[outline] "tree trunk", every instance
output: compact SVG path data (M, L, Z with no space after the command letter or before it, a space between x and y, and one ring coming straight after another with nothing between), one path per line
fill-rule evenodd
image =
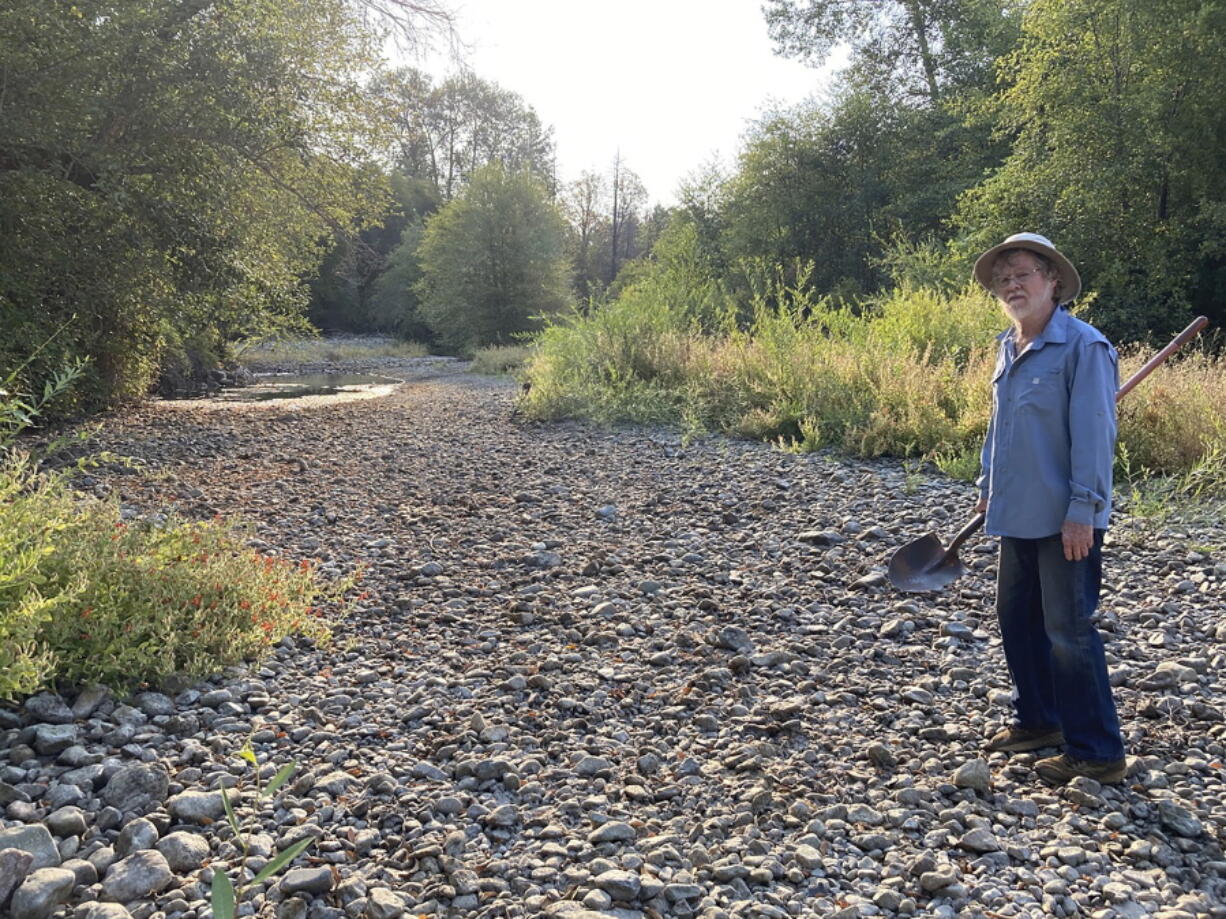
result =
M618 151L615 158L613 181L612 221L611 226L611 270L609 280L610 285L616 279L618 263L619 226L620 219L619 208L620 184L620 151Z
M917 46L928 86L928 91L931 101L936 102L939 95L939 90L936 73L936 66L930 50L927 33L927 23L919 0L907 0L906 7Z

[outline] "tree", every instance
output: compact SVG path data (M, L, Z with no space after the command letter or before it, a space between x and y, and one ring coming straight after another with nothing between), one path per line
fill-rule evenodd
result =
M848 93L829 107L814 106L770 116L755 127L724 193L723 247L730 260L754 258L792 269L801 261L815 263L809 281L819 291L859 292L872 289L877 279L866 258L874 249L874 232L884 229L891 191L886 174L897 154L888 120L889 111L866 105L863 97Z
M600 235L607 223L606 204L607 191L604 178L598 172L586 171L562 189L560 204L569 226L568 241L568 254L572 265L576 292L581 302L586 301L602 286Z
M540 178L552 191L555 183L555 151L551 128L544 127L535 111L517 94L465 71L435 86L429 76L411 68L401 68L383 77L378 86L392 114L393 136L389 154L397 172L433 182L442 201L450 201L474 172L489 162L500 162L510 171L527 170Z
M605 175L589 171L563 189L560 204L569 224L568 251L572 264L576 292L583 302L612 286L623 265L642 256L659 233L664 221L661 215L646 215L647 191L640 178L624 164L619 153L615 158L609 173ZM644 221L651 223L644 236Z
M845 43L851 46L853 69L864 84L875 86L879 95L933 106L951 89L958 91L972 85L988 85L993 80L992 63L998 53L1012 45L1016 37L1016 4L993 0L773 0L766 0L763 10L778 53L821 65L835 47Z
M510 172L499 163L492 163L475 171L462 193L428 220L419 252L422 277L418 285L421 316L446 344L464 351L487 345L511 343L517 334L539 328L539 316L561 311L568 303L568 283L563 245L565 222L541 181L527 172Z
M415 221L404 228L398 245L391 253L387 261L386 269L375 281L372 309L377 327L394 333L404 339L423 340L430 336L430 330L420 315L419 306L418 286L423 276L418 255L424 232L423 224Z
M409 286L420 274L414 264L423 221L441 205L433 182L393 173L389 178L392 194L391 206L378 224L365 228L356 236L349 234L337 236L316 277L310 280L311 300L308 310L309 320L318 328L360 333L391 332L407 338L422 338L423 328L416 316L416 299Z
M611 180L612 207L610 217L610 234L608 283L612 284L617 277L619 264L626 259L633 258L637 253L634 236L642 208L646 205L647 192L640 178L631 170L623 165L619 150L614 161Z
M375 61L380 37L361 23L370 6L338 0L155 0L146 3L11 1L0 8L0 320L0 365L16 364L68 316L77 318L29 370L36 376L63 362L64 352L91 356L95 405L144 393L166 348L200 333L221 341L270 322L291 323L305 304L304 278L321 258L320 239L352 233L384 205L384 180L367 155L380 123L362 90L366 74ZM403 13L432 4L377 0L386 11Z
M1226 166L1221 154L1226 142L1226 6L1216 0L1035 0L1027 10L1022 47L1002 64L1008 86L997 98L1000 132L1016 137L1010 156L1000 169L963 199L957 218L969 250L1024 228L1048 234L1080 267L1088 289L1099 292L1091 313L1110 335L1133 340L1151 331L1164 334L1185 325L1192 308L1226 319Z

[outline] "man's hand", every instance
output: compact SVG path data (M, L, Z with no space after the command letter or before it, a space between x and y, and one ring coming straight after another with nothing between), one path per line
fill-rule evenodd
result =
M975 512L981 514L986 513L987 507L987 498L980 498L975 507Z
M1078 561L1087 558L1093 546L1094 536L1092 525L1075 523L1067 520L1062 524L1061 533L1065 557L1068 561Z

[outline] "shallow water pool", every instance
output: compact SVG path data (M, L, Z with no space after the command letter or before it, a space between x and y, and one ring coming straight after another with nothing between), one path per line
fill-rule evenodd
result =
M403 381L397 379L369 374L269 374L257 376L256 382L250 386L223 391L215 397L221 401L242 402L259 402L317 396L326 396L367 391L376 387L393 385Z

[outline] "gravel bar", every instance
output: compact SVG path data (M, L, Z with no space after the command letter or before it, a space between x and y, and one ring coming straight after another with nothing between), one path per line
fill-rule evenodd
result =
M947 539L974 512L971 487L888 461L854 461L827 454L793 455L759 444L646 429L527 423L514 412L514 383L464 374L457 362L385 359L342 368L390 373L407 381L382 398L259 406L152 402L106 418L97 444L138 462L96 470L88 487L119 494L125 515L237 516L252 522L256 547L289 558L319 558L328 576L364 568L367 594L325 647L290 637L260 664L119 699L103 690L40 694L0 712L0 913L17 919L202 919L211 915L209 885L216 870L247 882L278 852L309 836L314 842L286 871L246 888L238 913L280 919L557 916L578 919L773 917L1226 917L1224 673L1226 628L1226 527L1120 519L1110 533L1100 623L1131 761L1126 784L1105 787L1087 779L1051 790L1031 770L1039 754L985 754L982 741L1009 719L1009 681L991 608L996 544L985 537L962 553L972 572L942 595L899 595L884 580L885 562L898 546L931 530ZM265 781L291 761L299 770L277 794L260 799L237 750L250 741ZM224 824L223 793L247 821L247 854Z

